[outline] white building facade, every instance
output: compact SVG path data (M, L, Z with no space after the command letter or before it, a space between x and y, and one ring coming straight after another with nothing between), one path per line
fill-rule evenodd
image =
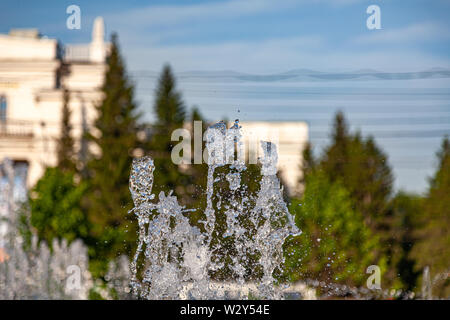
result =
M57 40L41 37L37 30L11 30L8 35L0 34L0 159L9 158L16 165L27 166L26 186L31 187L41 176L47 166L56 165L56 140L60 133L64 87L70 91L69 107L72 113L71 119L78 150L81 152L80 136L88 128L95 118L95 106L101 99L101 87L106 67L105 60L109 46L104 40L104 24L102 18L97 18L94 23L91 44L62 46Z
M300 182L302 174L303 151L308 141L308 127L307 123L294 121L293 122L263 121L256 121L254 122L241 122L243 138L248 162L253 164L265 154L259 141L268 141L273 143L277 146L278 160L278 170L283 183L288 189L290 195L302 193L302 186Z

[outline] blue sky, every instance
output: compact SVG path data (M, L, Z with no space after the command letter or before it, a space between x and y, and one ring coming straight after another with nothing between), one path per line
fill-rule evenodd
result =
M159 70L164 62L170 62L178 71L197 70L231 70L264 74L302 68L309 68L327 71L371 68L386 71L415 71L436 67L450 68L450 0L280 0L276 0L164 1L103 1L60 1L3 0L0 4L0 33L6 33L12 27L37 28L46 36L59 39L64 43L80 43L89 41L93 19L99 15L104 17L108 33L117 30L130 70ZM66 7L71 4L80 5L82 16L81 30L70 30L66 28ZM382 30L367 30L366 25L366 8L372 4L380 5Z
M169 62L176 71L216 71L229 70L258 74L280 73L295 69L311 69L321 71L352 71L362 69L375 69L381 71L421 71L437 67L450 69L450 0L214 0L155 1L73 0L67 1L0 0L0 33L7 33L10 28L38 28L43 35L60 40L64 44L90 42L93 19L97 16L104 16L108 36L114 31L118 32L122 51L126 59L128 69L137 85L137 99L148 120L152 120L153 90L157 80L152 76L138 76L139 71L160 71L164 63ZM336 109L344 110L351 121L352 128L374 136L388 154L395 171L397 187L420 192L426 189L426 178L433 173L435 162L434 152L438 150L442 137L440 132L430 137L424 130L438 130L449 132L449 79L429 79L421 80L306 83L207 83L195 84L179 78L179 84L188 107L198 105L209 120L227 119L298 120L310 122L311 141L318 151L327 141L319 138L329 131L329 124ZM72 4L81 6L81 30L66 29L66 8ZM366 26L367 6L377 4L381 9L381 30L368 30ZM374 111L387 121L376 122ZM309 85L316 93L307 95ZM406 134L410 138L395 138Z

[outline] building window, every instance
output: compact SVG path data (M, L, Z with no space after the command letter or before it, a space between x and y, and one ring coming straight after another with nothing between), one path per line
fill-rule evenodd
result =
M0 121L4 121L6 120L7 110L7 103L6 96L2 95L0 95Z

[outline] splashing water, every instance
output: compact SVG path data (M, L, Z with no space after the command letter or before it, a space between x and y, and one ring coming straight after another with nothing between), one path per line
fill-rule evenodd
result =
M250 195L241 183L241 173L246 170L239 121L227 129L225 122L219 122L208 128L205 134L208 154L208 169L206 195L206 207L204 211L203 229L190 225L188 217L189 211L179 205L175 196L161 192L157 201L151 192L153 183L154 163L150 157L134 158L130 178L130 189L135 206L130 212L136 215L139 227L139 237L137 250L131 264L131 286L134 294L141 298L154 299L206 299L223 298L227 286L224 282L217 284L212 275L227 266L230 271L230 277L238 290L237 298L247 299L251 293L255 297L267 299L281 298L281 289L275 285L274 271L283 263L283 244L288 235L296 235L300 233L294 223L283 200L279 181L276 176L277 156L276 146L269 142L260 142L264 151L264 156L261 160L262 165L260 187L256 196ZM220 180L215 174L216 169L229 164L229 173L225 176L230 194L227 199L222 199L220 192L215 193L214 184ZM233 249L227 252L226 262L219 258L220 252L225 250L217 239L220 235L224 239L231 239ZM223 234L219 234L217 219L221 214L225 215L226 227ZM225 212L218 210L222 201L227 202L223 207ZM252 259L248 257L253 257L251 268L247 267Z
M52 252L45 242L38 243L37 235L33 235L29 247L25 245L25 241L20 235L18 214L26 194L20 186L25 185L25 175L22 170L17 171L11 160L5 159L0 164L0 299L86 299L91 285L91 277L88 271L88 261L87 248L80 240L76 240L69 244L64 240L60 241L54 240L52 244Z

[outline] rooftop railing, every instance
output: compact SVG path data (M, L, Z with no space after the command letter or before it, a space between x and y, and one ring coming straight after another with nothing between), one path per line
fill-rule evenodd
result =
M66 45L64 48L64 60L67 61L89 61L90 59L90 50L89 45Z

